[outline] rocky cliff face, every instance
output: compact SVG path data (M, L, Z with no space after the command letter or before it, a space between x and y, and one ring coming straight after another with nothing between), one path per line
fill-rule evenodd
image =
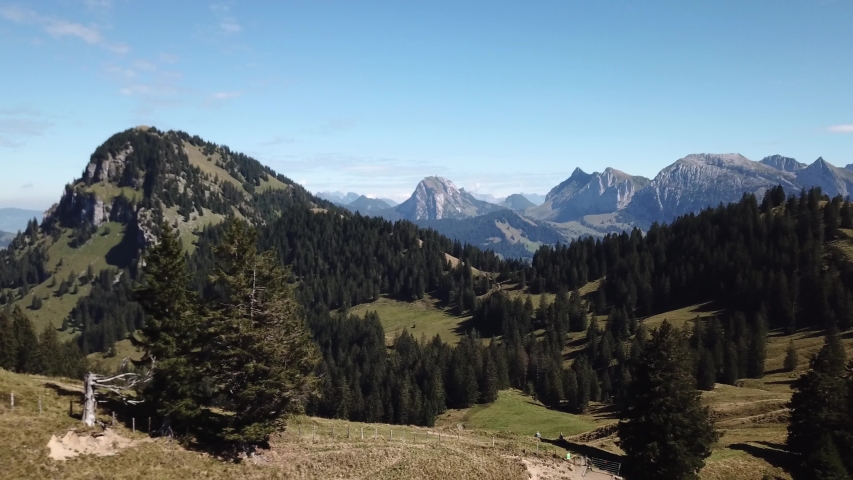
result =
M752 193L761 197L767 189L781 184L786 190L793 191L799 188L794 174L757 162L751 161L738 154L693 154L683 158L661 171L645 188L637 192L626 211L639 220L648 222L661 221L668 222L681 215L697 211L709 206L715 206L721 202L727 203L739 200L744 193Z
M596 172L589 175L577 167L569 178L552 189L546 196L545 202L541 205L528 211L531 216L538 219L562 222L579 219L586 215L609 213L621 210L628 206L636 193L648 184L649 180L643 177L633 176L612 168L606 168L602 173Z
M423 179L416 188L411 197L392 210L401 218L412 220L435 220L449 218L469 218L501 209L499 206L478 200L470 194L459 188L451 181L441 177L434 176Z
M793 158L779 155L774 155L763 158L760 162L761 163L779 170L793 173L806 168L805 164L799 162Z

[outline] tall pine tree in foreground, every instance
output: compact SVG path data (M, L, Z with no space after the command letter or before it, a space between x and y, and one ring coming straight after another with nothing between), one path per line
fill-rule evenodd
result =
M280 427L287 416L301 411L309 397L316 394L318 386L314 372L320 357L293 294L293 287L287 283L290 271L281 267L273 251L258 254L256 248L256 232L234 221L227 229L222 242L215 250L220 265L212 279L224 296L212 310L205 336L203 351L205 372L224 408L233 414L224 417L226 424L219 436L221 440L238 445L263 443Z
M700 405L700 398L691 369L691 354L684 338L669 322L665 321L660 327L653 330L636 363L628 391L629 402L618 428L621 448L625 451L631 465L632 479L690 479L697 478L706 458L710 455L712 446L720 437L709 417L709 409Z
M200 331L199 303L196 295L188 289L190 278L180 240L177 234L167 223L162 223L159 243L148 250L145 256L144 284L134 292L135 299L142 307L146 314L144 326L130 339L146 353L139 363L150 368L152 361L156 364L152 380L143 393L146 400L160 417L183 432L201 415L199 370L193 357L196 350Z
M849 454L849 448L853 447L850 436L851 415L849 382L845 368L846 356L844 348L836 332L831 331L827 334L823 348L811 359L810 365L811 369L794 382L792 386L795 390L789 405L791 412L787 443L790 450L801 454L806 472L824 472L825 476L816 478L850 478L839 473L838 463L839 459L844 462L842 469L850 470L853 466L853 461ZM843 456L839 457L839 452L846 452Z

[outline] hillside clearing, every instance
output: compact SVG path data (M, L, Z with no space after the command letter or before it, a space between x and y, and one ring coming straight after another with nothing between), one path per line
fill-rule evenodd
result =
M371 311L377 312L385 332L386 342L390 345L401 332L406 331L418 339L423 335L429 340L439 335L444 342L455 345L459 340L459 334L458 330L461 324L470 318L457 316L440 307L437 300L428 297L423 300L412 302L405 302L385 297L383 297L373 302L359 305L350 309L350 313L363 317L366 312Z

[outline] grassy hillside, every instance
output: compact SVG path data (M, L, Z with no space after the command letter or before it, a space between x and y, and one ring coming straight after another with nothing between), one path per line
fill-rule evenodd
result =
M163 439L151 439L145 432L147 421L137 421L137 432L130 431L131 424L122 419L106 433L116 441L115 446L102 446L98 453L61 460L51 459L49 443L55 448L67 434L78 448L102 428L87 429L79 422L79 384L71 381L15 374L0 370L0 459L6 478L120 479L143 478L174 479L217 478L252 479L282 478L311 479L342 478L389 479L405 478L416 479L448 478L465 479L525 479L547 467L568 476L568 463L557 463L553 455L564 456L566 451L543 445L540 455L532 453L535 446L531 439L510 435L497 435L492 446L492 432L464 430L453 428L423 428L354 423L305 417L294 418L285 430L271 441L270 448L239 464L223 462L202 452L189 450ZM15 409L11 410L7 399L12 391L16 397ZM69 401L74 401L75 417L68 416ZM101 420L109 422L109 411L102 411ZM38 407L39 397L42 403L42 414Z
M104 225L84 244L76 248L71 247L72 236L70 230L65 229L56 242L48 237L41 241L48 246L47 251L49 258L47 266L52 275L50 279L31 289L30 294L17 301L16 304L24 308L38 331L50 326L59 327L74 307L79 299L89 294L91 285L79 286L77 295L67 294L59 298L56 293L59 283L63 282L72 274L78 277L86 273L90 265L96 274L109 266L109 259L122 257L119 246L124 236L125 225L111 222ZM44 300L42 308L38 310L29 309L34 296L39 296ZM55 279L55 286L50 286Z
M406 330L417 339L424 335L428 340L438 334L445 343L455 344L459 341L459 326L470 317L460 317L453 314L440 307L436 300L428 298L417 302L404 302L384 297L372 303L360 305L350 309L351 313L362 316L369 311L374 311L378 313L386 334L386 341L390 344L396 335Z

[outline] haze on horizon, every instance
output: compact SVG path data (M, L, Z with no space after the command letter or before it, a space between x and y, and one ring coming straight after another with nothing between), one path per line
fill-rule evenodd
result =
M648 177L688 153L740 153L753 160L777 153L809 163L819 156L840 167L853 161L853 62L848 61L853 38L853 2L825 0L796 2L651 2L641 6L631 2L444 2L340 2L312 3L220 2L190 5L183 2L108 0L63 0L31 2L0 0L0 51L11 69L0 81L0 207L45 208L58 200L65 184L78 177L94 149L114 133L138 125L183 130L252 156L314 191L349 191L401 201L424 176L439 175L470 191L503 196L516 192L545 193L579 167L590 173L609 167Z

